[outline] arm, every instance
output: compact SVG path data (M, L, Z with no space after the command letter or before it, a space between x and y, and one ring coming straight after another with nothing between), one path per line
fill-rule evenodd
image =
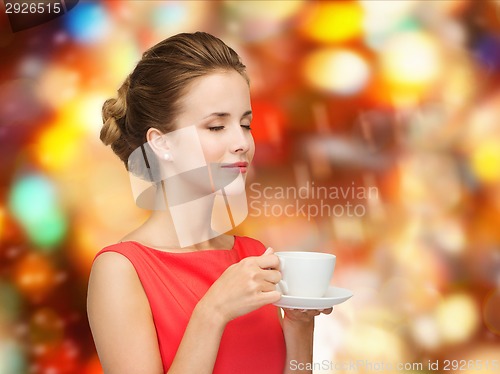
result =
M330 314L334 309L330 308L325 310L310 310L304 311L292 309L285 309L285 315L282 321L283 330L286 346L286 360L284 374L294 373L311 374L312 370L295 370L300 363L303 368L309 363L313 363L313 344L314 322L314 317L321 313ZM291 363L297 364L292 366Z
M89 281L87 304L88 316L97 351L105 374L150 374L163 372L162 364L157 339L156 332L148 301L139 279L131 263L123 256L117 253L110 252L101 254L94 262Z
M123 256L113 253L104 253L95 260L89 284L88 308L89 320L99 356L106 374L150 373L162 373L162 365L158 347L155 329L146 295L132 265ZM281 295L275 289L275 284L280 278L278 270L273 270L279 263L277 257L264 254L259 257L249 257L229 267L211 287L195 308L188 324L182 340L168 373L197 374L212 373L222 335L226 324L231 320L267 304L278 301Z

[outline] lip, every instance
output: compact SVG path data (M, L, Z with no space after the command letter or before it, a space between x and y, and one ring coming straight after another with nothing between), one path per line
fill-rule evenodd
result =
M224 168L231 169L242 173L246 173L249 163L247 162L237 162L233 163L227 164L222 164L221 167Z

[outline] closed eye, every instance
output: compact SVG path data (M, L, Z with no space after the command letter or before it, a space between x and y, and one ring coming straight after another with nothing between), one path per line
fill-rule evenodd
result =
M215 126L213 127L209 127L209 130L212 131L219 131L224 129L224 126Z
M245 129L250 131L251 130L251 126L249 125L241 125L241 127Z

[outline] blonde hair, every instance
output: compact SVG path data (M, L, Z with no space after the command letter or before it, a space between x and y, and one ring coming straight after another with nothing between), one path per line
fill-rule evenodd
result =
M146 143L146 135L149 128L158 128L163 134L175 129L174 121L180 110L180 102L190 83L197 78L219 71L234 70L240 74L248 81L245 68L236 52L218 38L203 32L197 32L192 34L186 33L179 34L166 39L144 52L140 61L118 90L118 97L105 100L102 109L103 126L100 133L100 139L106 145L110 145L115 154L122 160L128 169L127 161L131 153L136 149Z

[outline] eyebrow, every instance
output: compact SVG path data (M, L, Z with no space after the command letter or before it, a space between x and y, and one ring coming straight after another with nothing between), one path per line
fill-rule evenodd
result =
M226 112L214 112L205 117L206 118L213 116L220 117L226 117L230 116L230 114ZM251 110L247 110L249 111L244 112L242 116L242 118L245 117L252 115L252 111Z

